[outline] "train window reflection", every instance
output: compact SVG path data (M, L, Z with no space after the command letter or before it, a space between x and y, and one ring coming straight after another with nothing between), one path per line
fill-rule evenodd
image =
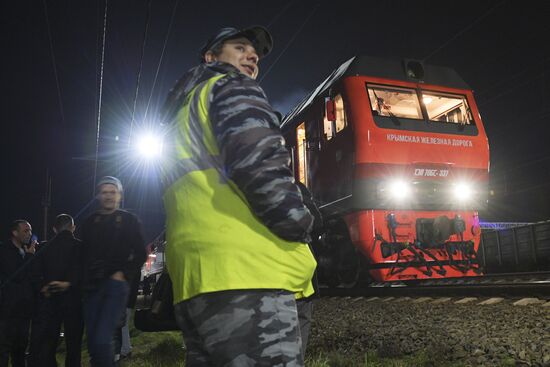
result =
M377 86L373 85L367 85L369 97L373 114L375 115L391 117L397 117L417 119L422 119L422 114L418 97L415 90L405 88Z
M347 125L347 121L345 112L344 107L344 103L341 95L339 94L334 99L335 103L336 131L337 133L344 129Z
M427 111L429 120L434 121L464 124L470 124L472 119L466 98L464 96L456 95L433 93L424 93L422 98Z
M298 162L298 178L300 182L307 186L307 175L306 142L305 122L302 122L296 129L297 144Z

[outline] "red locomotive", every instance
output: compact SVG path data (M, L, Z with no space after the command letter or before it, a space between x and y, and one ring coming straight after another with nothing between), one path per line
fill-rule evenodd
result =
M355 57L344 63L284 118L281 126L291 154L295 177L309 188L325 219L325 231L313 245L318 258L320 282L331 285L356 283L365 268L375 281L402 281L479 275L481 271L476 256L480 238L478 211L487 205L489 158L488 140L471 90L454 70L412 60L394 61L369 57Z

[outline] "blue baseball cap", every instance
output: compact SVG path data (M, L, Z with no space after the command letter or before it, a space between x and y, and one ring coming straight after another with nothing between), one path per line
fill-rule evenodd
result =
M215 35L211 37L201 49L200 55L202 61L206 52L228 40L243 37L250 41L255 49L260 59L266 56L271 51L273 44L272 36L267 29L261 26L254 26L241 30L231 27L221 28Z

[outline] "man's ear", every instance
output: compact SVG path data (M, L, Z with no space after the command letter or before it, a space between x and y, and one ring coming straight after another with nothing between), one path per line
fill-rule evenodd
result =
M57 231L55 227L52 227L53 232L56 234L57 234Z
M217 59L213 52L209 50L205 53L204 58L206 63L210 63L216 61Z

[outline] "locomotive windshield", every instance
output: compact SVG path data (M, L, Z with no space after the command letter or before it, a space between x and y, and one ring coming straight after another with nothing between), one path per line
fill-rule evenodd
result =
M367 88L373 115L385 117L421 120L454 124L467 125L473 124L473 119L465 96L461 95L419 90L408 88L392 87L368 84ZM422 107L426 108L424 113Z
M414 89L381 87L375 86L369 86L368 91L372 110L375 115L391 117L399 117L417 119L422 119L422 114L418 97Z
M429 120L435 121L464 124L470 124L471 120L472 120L466 98L464 96L447 94L423 92L423 101L425 105Z

